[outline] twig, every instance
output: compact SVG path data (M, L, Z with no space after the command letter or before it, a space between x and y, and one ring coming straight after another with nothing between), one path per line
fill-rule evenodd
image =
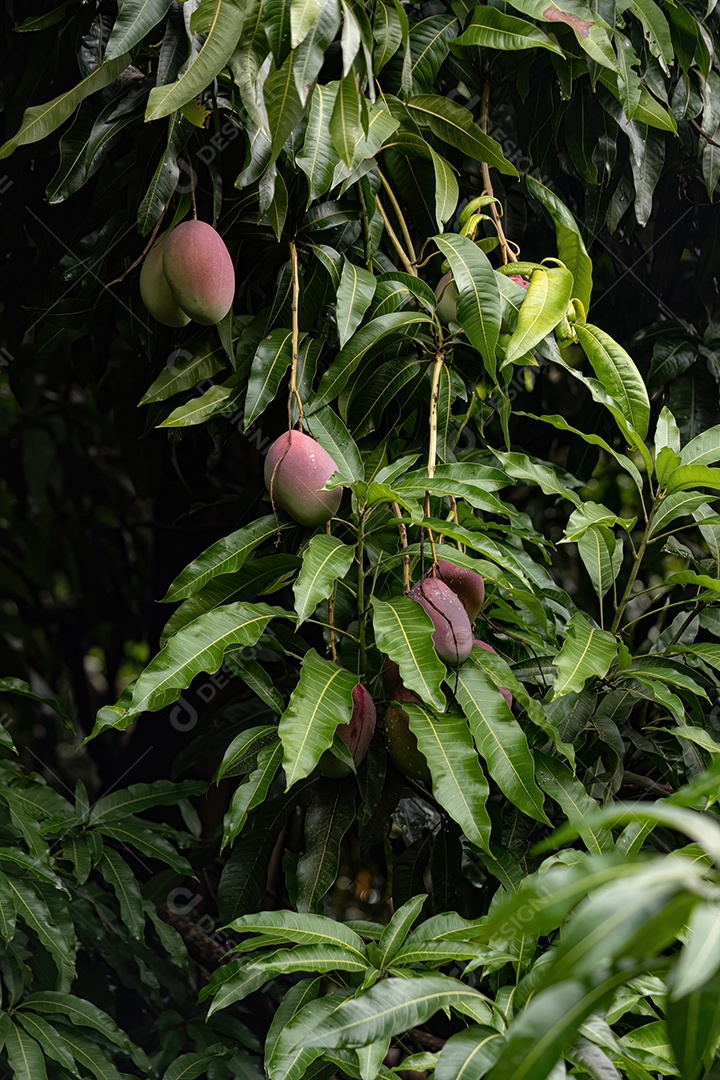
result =
M407 553L408 543L407 530L404 522L400 520L398 526L401 547L405 552L402 557L403 577L403 594L407 595L410 590L410 557ZM391 506L394 514L398 519L402 519L402 511L397 501L392 501Z
M393 191L382 171L378 168L378 173L382 184L390 200L401 228L407 251L414 265L417 259L414 247L404 216Z
M501 222L501 215L497 203L493 202L490 206L490 210L497 233L500 244L503 264L517 261L517 255L505 235ZM489 121L490 83L486 82L483 88L481 100L481 128L484 134L487 134ZM494 191L490 175L489 165L483 161L481 165L484 188L484 193L494 198Z
M333 585L328 601L328 613L329 637L332 661L336 664L338 658L337 654L335 628L334 612L335 588ZM331 521L326 522L326 534L331 537Z
M304 414L302 403L297 385L297 375L299 352L299 297L300 289L297 248L293 240L289 242L290 248L292 272L292 358L290 388L288 403L288 428L292 429L292 402L294 397L297 404L299 414L297 423L300 430L302 429L302 422Z
M443 349L437 349L435 356L432 377L430 407L428 460L427 471L429 480L433 479L435 473L437 454L438 409L439 385L445 358ZM428 528L428 534L430 542L432 555L432 570L433 574L437 561L437 557L432 530ZM426 490L424 512L426 518L430 518L430 492Z
M167 203L161 213L153 229L148 242L146 246L138 258L117 278L102 286L103 290L108 290L114 285L123 281L142 261L152 246L154 242L167 208Z
M717 141L702 129L698 123L692 118L690 121L692 125L705 140L710 144L715 147L720 147L720 142Z
M379 196L376 196L376 204L383 220L388 236L407 272L413 276L417 276L417 271L410 260L401 243L390 223Z

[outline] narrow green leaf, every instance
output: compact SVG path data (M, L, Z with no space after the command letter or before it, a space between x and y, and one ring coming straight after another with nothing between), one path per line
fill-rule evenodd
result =
M38 142L55 130L68 119L83 100L112 83L130 62L130 57L127 53L112 60L102 63L77 85L48 102L30 108L25 111L20 128L17 133L0 147L0 159L8 157L20 146Z
M334 170L340 159L330 137L329 124L334 108L339 87L338 81L324 86L316 85L311 98L309 115L302 149L296 156L296 163L308 178L308 206L322 196L330 187Z
M230 1048L224 1046L219 1042L208 1047L201 1052L195 1052L180 1055L164 1073L162 1080L195 1080L199 1077L206 1075L208 1069L218 1057L227 1056L232 1052Z
M104 57L106 61L129 51L137 45L153 27L162 21L170 8L171 0L122 0L119 6L118 16L113 26L105 51Z
M575 326L579 341L598 379L604 384L611 395L619 402L625 418L642 440L647 437L649 424L650 408L647 390L640 374L634 362L623 348L616 343L607 333L585 322Z
M311 539L303 555L302 567L293 588L295 599L295 607L298 617L298 625L302 624L312 613L320 602L328 598L331 594L337 579L347 575L354 560L356 550L335 537L319 533Z
M67 1044L60 1033L50 1024L40 1016L18 1011L15 1018L28 1035L42 1046L45 1057L57 1062L74 1076L80 1076L75 1060Z
M134 876L127 864L116 851L106 846L97 867L115 892L120 909L121 918L134 938L141 940L144 934L145 918L140 890Z
M205 793L206 785L201 781L188 781L177 783L167 780L159 779L151 783L143 783L135 784L109 794L99 799L92 807L87 823L93 826L110 822L125 822L129 816L157 806L177 805L184 798Z
M501 322L501 300L494 272L486 256L469 238L462 236L451 236L446 234L434 238L439 249L449 261L458 291L457 317L472 345L480 352L487 370L494 378L496 367L496 350Z
M12 1071L12 1076L18 1080L47 1080L47 1073L45 1063L45 1056L39 1044L22 1028L12 1024L8 1030L5 1039L5 1047L9 1066Z
M210 546L181 573L170 586L162 601L173 602L195 595L209 580L219 575L231 574L240 569L248 555L260 544L277 533L278 525L272 515L267 515L232 533Z
M323 659L312 649L303 657L300 679L280 720L278 734L283 746L283 766L286 777L286 790L313 771L324 751L331 745L338 723L349 723L352 711L352 691L357 680L355 676L338 665Z
M292 333L290 329L276 328L257 346L248 381L244 409L244 426L245 432L276 396L280 383L292 361Z
M676 491L686 490L691 488L708 487L715 489L720 489L720 469L715 469L702 465L692 464L694 465L682 465L674 469L668 479L665 488L666 494L671 494Z
M504 364L516 362L530 351L548 334L557 326L565 315L573 290L573 277L571 271L559 267L533 270L527 292L519 310L516 327L507 344Z
M377 945L380 958L380 968L387 968L403 945L412 926L421 913L427 899L427 894L422 893L410 899L393 913L389 921L383 930Z
M601 678L606 675L617 653L617 642L614 636L593 625L581 612L574 614L568 624L566 640L554 660L557 669L557 675L554 687L554 696L559 697L568 692L582 690L587 679L593 677Z
M539 784L559 805L572 825L577 827L589 851L601 853L613 850L613 837L608 829L594 829L583 824L586 817L593 814L597 809L597 804L587 792L581 781L575 777L563 763L547 755L536 753L536 773Z
M353 482L361 481L364 477L364 466L357 446L343 422L330 407L324 407L304 418L310 433L331 456L336 463L343 479Z
M529 816L544 823L548 821L543 806L543 796L536 783L534 775L534 764L525 733L515 719L500 690L485 672L473 664L463 664L458 672L456 695L466 717L478 751L486 763L489 774L512 803Z
M321 15L324 4L322 0L293 0L290 10L291 45L294 49L303 41Z
M260 751L277 741L277 728L273 725L262 725L246 729L238 734L229 745L217 770L213 779L216 784L225 777L237 776L247 772L254 767Z
M483 850L489 850L491 823L486 807L489 787L480 765L465 716L439 715L424 705L403 704L409 718L410 729L417 738L419 749L426 758L431 775L434 796L461 827L468 840Z
M258 752L256 767L236 788L223 820L223 836L221 846L221 852L228 845L233 843L246 824L250 811L263 802L271 784L279 770L282 758L282 746L277 739L272 743L265 746Z
M150 94L145 118L148 122L171 114L203 91L223 69L232 55L240 38L245 14L245 6L242 0L212 0L208 10L209 26L202 46L178 81L155 87Z
M615 537L610 528L598 525L592 525L585 530L578 542L578 552L589 575L596 593L601 601L615 581L622 565L623 551L623 543Z
M329 124L329 129L332 145L342 161L348 165L352 164L355 147L361 136L362 130L360 115L360 97L355 74L350 72L341 79Z
M329 783L319 786L306 813L304 831L305 849L297 864L297 891L296 906L299 912L313 912L318 910L324 897L336 880L340 863L341 844L355 817L355 792L345 784Z
M504 52L531 49L540 47L548 49L562 56L564 55L556 40L552 39L534 24L505 13L495 8L486 7L473 9L472 20L465 30L453 43L452 50L457 46L477 46L494 49Z
M342 348L350 339L359 325L373 298L376 287L376 279L373 274L345 258L336 301L336 314L339 340Z
M407 688L419 694L422 700L440 710L444 709L446 701L441 687L446 675L446 668L438 657L432 642L434 627L429 617L418 603L401 596L386 602L374 597L373 602L373 625L378 649L398 664L402 681Z
M43 1014L57 1016L65 1022L81 1027L86 1027L101 1033L107 1040L123 1049L133 1057L141 1053L126 1034L107 1013L91 1002L70 994L47 990L35 992L26 997L18 1008Z
M503 1043L501 1033L487 1026L473 1025L449 1037L440 1053L434 1075L434 1080L481 1080L496 1061Z

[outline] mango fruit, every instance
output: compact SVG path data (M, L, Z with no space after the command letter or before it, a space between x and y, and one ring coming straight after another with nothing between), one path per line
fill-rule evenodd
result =
M367 752L375 730L376 722L376 709L374 700L365 686L359 683L352 690L353 709L349 723L339 725L336 730L337 734L350 751L356 767L362 762ZM321 774L330 778L342 778L350 774L350 769L331 753L329 749L322 755L319 764Z
M420 703L420 697L414 692L401 685L393 693L393 702L386 710L384 734L386 747L391 758L404 775L427 783L431 783L431 775L425 757L419 749L416 737L409 727L409 717L401 703Z
M497 651L489 644L479 639L473 639L473 645L477 646L484 650L497 655ZM512 708L513 698L511 692L506 687L500 687L500 691L506 702L508 707Z
M439 658L449 665L456 666L462 663L469 657L473 644L472 630L467 613L460 600L450 587L438 578L425 577L410 590L409 598L419 603L429 616L435 628L433 643Z
M172 295L179 307L193 320L205 326L220 322L231 308L235 291L235 276L233 263L226 245L215 229L205 222L189 220L180 224L167 235L163 247L163 270Z
M165 243L170 233L166 232L159 237L144 259L139 280L141 297L148 312L161 324L171 327L182 327L190 323L190 318L180 307L176 301L166 279L163 267L163 256Z
M439 560L436 569L437 577L450 587L460 600L472 624L475 620L483 605L485 593L484 580L482 576L475 571L460 567L446 560Z
M342 486L328 490L322 490L330 477L337 471L337 465L331 456L311 437L297 430L284 433L272 444L267 454L264 469L264 479L273 503L285 510L299 523L308 526L317 526L329 520L337 513L342 497Z

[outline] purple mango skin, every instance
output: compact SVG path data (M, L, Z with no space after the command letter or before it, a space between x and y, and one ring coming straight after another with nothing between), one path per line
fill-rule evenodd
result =
M376 709L374 701L366 687L357 683L352 692L353 709L349 723L339 725L336 730L337 734L350 751L356 766L360 765L366 755L376 727ZM323 775L330 778L342 778L350 774L350 770L327 749L320 760L320 768Z
M400 703L419 703L421 699L416 693L400 685L393 692L394 703L387 709L385 717L385 743L391 758L403 774L426 783L431 783L431 775L425 757L419 749L416 736L410 729L408 715Z
M264 469L264 480L273 502L285 510L299 523L309 527L324 524L336 514L342 498L342 486L326 491L322 490L330 477L337 471L337 465L330 455L312 438L297 430L282 434L273 444L267 454Z
M446 663L456 667L469 657L472 647L472 630L468 616L460 600L450 587L437 578L424 578L410 590L409 598L421 604L433 623L435 630L433 641L438 657Z
M384 689L388 697L391 698L394 690L402 685L399 668L398 664L386 656L383 663L382 673Z
M497 650L487 643L479 639L473 639L473 645L480 647L484 650L497 655ZM509 708L512 708L513 698L511 692L506 688L500 686L500 691L506 702Z
M222 320L231 308L235 292L235 276L233 263L226 245L214 228L203 221L184 221L170 232L164 245L163 268L171 292L178 306L195 321L203 325L212 325Z
M139 282L141 297L148 312L163 325L177 328L185 326L190 322L190 318L176 303L165 276L163 268L163 259L164 245L169 233L165 233L155 243L145 257L140 274Z
M482 607L485 595L484 579L479 573L456 565L446 560L439 560L436 569L438 577L456 593L467 613L470 623L474 622Z

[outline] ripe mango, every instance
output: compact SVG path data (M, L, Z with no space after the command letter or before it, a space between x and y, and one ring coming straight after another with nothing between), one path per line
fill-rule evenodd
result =
M466 612L471 623L475 621L483 605L485 593L484 580L480 574L472 570L457 566L451 562L444 560L439 560L436 568L437 576L450 587L460 600Z
M190 318L178 305L167 282L163 268L163 256L165 243L169 234L165 232L155 243L145 257L140 274L140 293L147 310L161 324L171 327L182 327L190 323Z
M450 587L438 578L426 577L410 589L409 598L419 603L430 617L435 628L433 643L440 659L453 666L461 664L469 657L472 647L472 630L467 613L460 600Z
M209 325L219 322L231 308L235 291L235 276L233 263L226 245L214 228L205 222L188 220L175 227L166 238L163 249L163 270L175 301L188 316L200 324Z
M386 711L384 732L386 746L391 758L404 775L427 783L431 783L431 775L425 758L418 746L416 735L410 730L408 715L400 703L420 703L420 698L416 693L401 685L392 693L394 701Z
M497 651L489 644L479 639L473 639L473 645L477 646L487 651L497 655ZM506 702L508 707L512 708L513 698L511 693L508 688L501 687L500 691Z
M349 723L339 725L336 730L339 737L349 749L356 767L362 762L368 750L376 725L376 709L374 700L365 686L359 683L352 690L353 709ZM350 770L327 749L321 757L319 764L322 775L331 778L342 778L350 774Z
M337 465L331 456L311 437L297 430L293 430L282 435L269 448L264 467L264 481L274 504L284 509L299 523L308 526L316 526L330 520L338 510L342 496L342 486L327 490L322 490L330 477L337 471Z

